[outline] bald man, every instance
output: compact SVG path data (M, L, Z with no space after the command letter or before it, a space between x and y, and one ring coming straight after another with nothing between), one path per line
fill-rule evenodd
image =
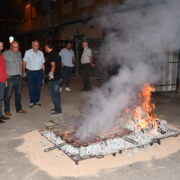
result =
M7 81L8 85L5 90L5 96L4 100L5 108L5 115L8 116L12 116L12 114L10 110L10 101L12 93L14 90L15 96L15 102L16 112L19 113L24 113L28 112L24 110L23 111L21 103L22 85L22 77L21 79L22 71L22 58L21 53L19 50L19 44L17 41L13 41L11 44L10 49L4 52L3 55L5 59L6 64L7 76Z

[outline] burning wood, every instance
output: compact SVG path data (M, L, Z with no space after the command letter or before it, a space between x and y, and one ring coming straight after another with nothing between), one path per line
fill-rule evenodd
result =
M138 129L153 128L158 128L157 122L158 118L156 116L153 112L153 111L155 108L155 104L152 104L151 101L152 92L156 91L155 90L150 84L145 84L141 91L139 95L138 104L138 105L134 111L134 113L133 117L136 122L137 127Z
M155 108L155 104L151 103L152 94L155 90L156 89L149 84L144 84L144 85L140 92L138 96L137 103L134 107L127 109L126 109L124 113L119 113L117 116L117 120L121 121L123 119L127 119L128 122L127 127L135 131L141 131L144 133L165 133L167 129L167 122L158 118L154 113Z

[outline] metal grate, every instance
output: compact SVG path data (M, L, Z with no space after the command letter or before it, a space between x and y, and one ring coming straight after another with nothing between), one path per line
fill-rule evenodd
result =
M168 129L166 133L162 134L161 133L155 134L148 134L144 133L141 131L136 131L134 132L130 130L126 129L122 129L121 133L114 134L114 131L112 137L106 134L107 135L106 137L102 137L98 139L93 139L93 141L91 141L84 143L75 143L75 141L70 141L63 137L65 136L60 133L61 129L57 134L57 124L50 123L50 124L47 128L47 126L42 130L39 131L41 134L43 136L49 141L54 144L54 146L44 150L44 152L48 152L52 150L57 149L61 150L63 152L69 157L77 164L81 161L84 160L92 158L101 158L105 156L106 155L111 154L115 157L116 153L121 153L124 151L128 149L138 148L142 148L146 145L150 145L151 146L155 143L161 144L160 140L165 138L177 136L180 134L177 130L169 129Z

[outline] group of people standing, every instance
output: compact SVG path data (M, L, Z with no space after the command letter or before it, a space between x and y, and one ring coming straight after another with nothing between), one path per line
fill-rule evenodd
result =
M27 77L29 90L30 103L29 107L32 108L41 106L40 101L40 97L43 78L47 84L51 96L52 102L54 106L50 111L52 116L57 116L62 115L61 103L60 92L64 89L70 92L71 90L70 85L70 81L73 69L75 65L75 57L74 52L72 49L72 45L69 41L66 45L66 48L62 49L58 54L54 49L52 42L47 42L44 47L45 50L48 55L45 61L43 52L39 48L40 46L38 41L32 41L32 48L25 52L24 58L23 59L21 53L19 50L19 44L17 41L13 41L10 46L10 49L1 54L3 47L3 42L0 42L0 123L2 123L6 120L10 118L12 115L10 108L10 101L12 93L14 90L15 98L15 107L17 113L27 113L27 111L22 108L21 100L22 90L22 77ZM91 49L87 47L89 46L87 42L82 42L83 51L81 56L82 76L84 86L83 91L87 91L91 90L90 77L90 67L94 66ZM4 100L4 114L3 116L2 105Z

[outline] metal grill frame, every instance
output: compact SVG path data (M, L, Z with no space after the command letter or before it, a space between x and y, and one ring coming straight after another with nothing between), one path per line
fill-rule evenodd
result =
M71 155L70 153L64 152L61 148L63 145L63 143L61 147L61 145L57 145L54 143L43 134L43 131L45 130L39 130L40 134L51 143L55 146L48 148L50 150L44 150L44 152L48 152L55 149L61 150L64 154L68 156L71 160L75 162L75 165L79 165L79 163L80 161L89 159L94 158L101 159L99 158L104 158L105 155L101 155L97 156L84 156L83 158L77 155ZM123 151L132 149L137 148L143 148L148 145L153 146L151 145L157 144L161 145L161 140L164 139L171 137L176 137L180 135L180 132L176 130L172 129L168 129L168 131L170 131L174 134L166 136L160 138L156 138L151 141L151 142L141 145L135 145L134 147L125 149L123 150L121 149L113 153L112 154L111 152L112 156L116 156L117 153L122 154ZM106 155L110 155L111 154L106 154ZM72 144L67 144L70 145Z

